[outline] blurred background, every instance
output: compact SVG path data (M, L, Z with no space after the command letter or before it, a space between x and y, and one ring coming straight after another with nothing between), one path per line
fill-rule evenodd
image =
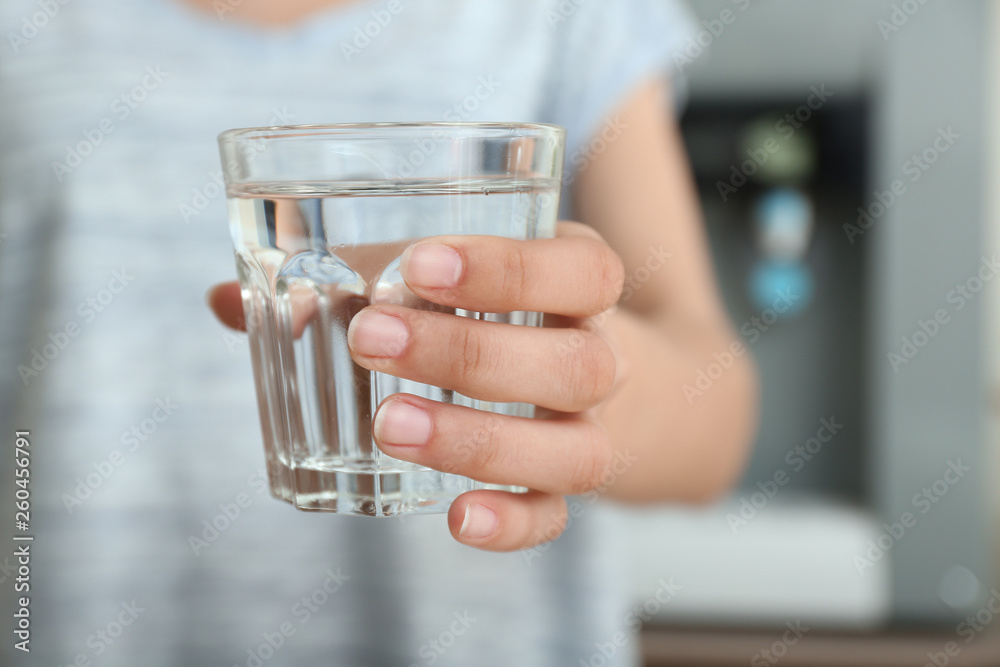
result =
M687 78L683 126L729 313L761 369L764 410L755 449L741 485L727 500L712 507L656 509L599 507L629 529L628 572L648 665L1000 665L1000 353L1000 280L1000 131L1000 0L687 0L702 28L674 59ZM723 354L684 390L694 402L732 360ZM235 539L214 554L220 560L241 547ZM186 183L163 191L169 208ZM204 580L185 580L185 592L206 584ZM169 642L170 627L148 630ZM190 183L205 186L205 172L197 172ZM295 122L276 114L268 123ZM256 540L247 521L246 544ZM257 423L241 425L256 437ZM165 530L153 522L142 530Z
M755 453L739 490L724 504L707 510L661 510L621 515L632 527L632 580L637 604L666 582L678 589L646 631L649 664L839 664L1000 664L997 542L1000 469L996 423L1000 381L1000 304L994 283L1000 201L996 186L1000 154L998 111L1000 8L996 2L924 0L689 0L703 30L676 59L688 76L689 100L683 124L730 314L761 367L764 411ZM722 355L691 390L692 401L726 367Z

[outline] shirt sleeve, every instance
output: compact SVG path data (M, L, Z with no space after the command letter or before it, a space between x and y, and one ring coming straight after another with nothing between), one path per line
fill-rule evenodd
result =
M694 33L695 21L687 7L678 0L549 0L546 15L549 28L556 33L550 96L550 121L567 128L566 175L573 175L585 161L589 143L604 132L609 136L615 133L613 113L639 85L653 77L664 77L672 82L675 103L682 103L684 96L682 69L685 62L684 51Z

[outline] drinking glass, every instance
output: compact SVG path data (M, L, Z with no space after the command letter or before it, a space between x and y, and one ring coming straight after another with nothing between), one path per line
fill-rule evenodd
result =
M218 137L226 182L230 224L250 346L271 494L301 509L374 516L445 512L456 495L478 488L498 488L445 471L434 470L386 456L372 439L372 417L383 399L401 392L505 415L533 417L534 406L516 403L492 403L358 366L349 355L346 334L351 318L369 304L394 304L427 311L515 325L539 326L542 315L528 312L486 313L442 307L414 296L399 273L401 252L417 239L446 234L476 234L527 240L555 235L565 134L558 126L523 123L373 123L234 129ZM469 433L467 447L475 447L489 433Z

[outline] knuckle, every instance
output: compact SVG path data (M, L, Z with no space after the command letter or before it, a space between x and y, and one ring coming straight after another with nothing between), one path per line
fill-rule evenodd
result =
M524 302L529 281L527 274L528 260L525 254L524 246L520 243L513 243L509 245L509 251L504 252L501 265L500 282L501 295L505 303L510 305L512 309L517 309L518 305Z
M459 326L451 335L449 359L454 360L455 370L462 378L468 378L474 375L479 367L482 354L482 346L479 336L474 333L470 326Z
M609 439L604 429L594 425L590 425L581 437L578 449L579 455L571 471L568 493L572 495L589 492L602 486L602 479L612 463L613 454Z
M571 352L565 356L565 368L561 374L564 384L563 388L565 395L569 397L572 405L578 409L584 409L594 406L606 398L613 388L616 375L616 362L614 354L605 341L595 334L575 328L570 334L571 340L569 346Z
M498 342L496 337L477 327L471 322L463 323L453 331L449 345L449 358L453 360L454 365L451 371L463 380L473 382L493 377L500 365L499 360L502 355L498 350Z
M469 464L470 474L486 473L492 476L498 472L507 471L512 463L510 450L503 446L503 439L502 429L491 429L483 432L477 439L474 446L470 448Z
M595 280L594 291L597 303L595 305L598 312L608 309L617 303L624 289L625 277L624 265L620 257L608 246L601 241L595 250L593 260L592 274Z

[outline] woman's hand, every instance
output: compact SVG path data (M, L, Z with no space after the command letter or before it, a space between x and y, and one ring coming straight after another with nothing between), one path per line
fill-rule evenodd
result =
M444 306L482 312L541 311L560 328L537 328L495 323L389 305L371 305L354 316L347 335L353 359L364 368L450 389L470 397L488 401L533 403L541 408L538 420L509 417L398 393L382 402L374 416L373 433L379 448L392 457L494 484L530 487L528 495L479 489L459 496L449 510L449 527L457 541L486 550L505 551L527 548L560 535L568 514L563 494L578 494L597 488L612 459L612 444L594 409L611 394L620 370L614 343L585 320L614 307L623 289L624 271L619 257L588 226L563 222L555 239L519 241L483 236L448 236L421 240L404 251L401 272L409 288L420 297ZM211 292L209 303L223 322L238 327L243 312L231 286Z
M428 300L446 306L486 312L545 311L547 329L511 326L386 305L371 305L356 316L349 329L352 357L363 367L453 389L483 400L531 402L541 407L535 420L515 419L398 394L385 400L373 418L378 446L392 456L489 482L535 489L524 495L482 490L462 495L452 504L448 523L458 541L487 550L515 550L556 538L564 527L568 508L562 496L595 489L604 496L624 503L710 502L730 490L740 476L755 431L758 399L755 367L749 349L735 333L714 280L708 242L667 85L657 77L641 87L613 116L625 130L577 171L570 195L573 209L587 225L561 222L557 239L520 242L489 237L457 236L422 240L406 251L402 274L411 290ZM234 284L215 290L209 298L221 319L237 326L243 320L238 291ZM733 359L708 389L692 397L689 390L722 353ZM309 320L316 299L305 293L293 315L293 334ZM431 250L443 244L459 256L459 265L448 265L448 250ZM625 261L629 289L622 295Z

